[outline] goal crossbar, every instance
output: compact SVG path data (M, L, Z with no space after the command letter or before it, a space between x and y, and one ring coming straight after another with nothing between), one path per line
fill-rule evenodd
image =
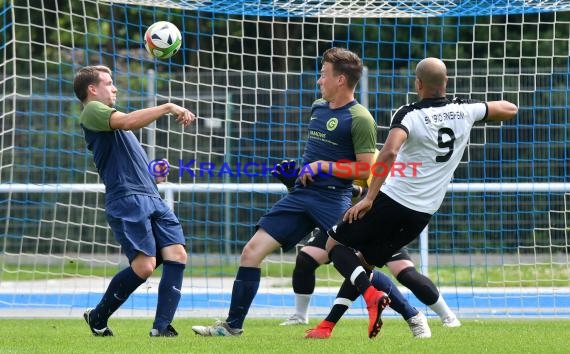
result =
M182 184L170 183L163 183L158 185L159 191L167 193L172 192L188 192L201 193L224 192L267 192L278 193L287 191L285 186L279 183L186 183ZM561 193L570 192L570 183L559 182L549 183L543 183L538 182L534 183L450 183L448 187L448 192L461 192L465 193L474 192L528 192ZM47 193L70 192L104 192L105 188L103 184L85 184L81 183L69 184L37 184L15 183L0 184L0 193Z

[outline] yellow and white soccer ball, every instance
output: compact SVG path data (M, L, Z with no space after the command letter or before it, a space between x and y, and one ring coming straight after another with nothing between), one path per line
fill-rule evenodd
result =
M178 52L182 43L182 38L181 33L177 27L170 22L164 21L159 21L150 26L145 33L144 40L145 47L151 56L160 59L168 59Z

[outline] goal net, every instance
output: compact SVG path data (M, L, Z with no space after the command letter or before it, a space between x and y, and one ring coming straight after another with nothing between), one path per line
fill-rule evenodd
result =
M448 94L483 100L507 99L520 107L515 121L476 127L442 207L430 223L426 242L413 242L408 248L416 264L439 286L450 307L462 317L491 316L570 316L570 274L569 99L570 3L555 1L325 1L83 1L4 1L1 6L0 49L0 107L0 316L78 315L97 302L111 277L127 263L104 218L104 192L77 120L81 107L72 90L73 75L81 66L101 64L111 66L118 91L118 110L130 111L166 102L184 105L198 115L197 123L183 130L173 119L159 119L155 125L135 132L151 159L166 158L172 164L168 182L159 187L183 223L189 256L179 313L183 315L225 317L242 247L253 234L256 221L287 191L263 169L285 159L300 160L306 137L309 107L319 94L317 86L321 54L331 46L343 46L357 52L367 66L356 97L370 109L379 126L379 147L386 138L391 115L398 107L414 100L414 67L423 57L432 56L443 59L449 70ZM261 287L250 312L255 316L286 316L295 310L291 279L296 251L274 253L263 263ZM145 51L142 36L149 25L162 19L176 24L184 36L181 51L166 61L153 60ZM327 312L342 281L335 269L329 265L317 269L317 288L311 304L311 314L317 316ZM153 277L137 290L118 314L154 315L158 279ZM411 304L434 315L409 292ZM365 314L358 303L350 313Z

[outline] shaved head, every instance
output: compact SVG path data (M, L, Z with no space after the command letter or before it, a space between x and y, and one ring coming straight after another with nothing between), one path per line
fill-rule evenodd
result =
M424 97L444 97L447 83L447 70L445 64L440 59L429 57L420 61L416 67L416 79L420 81L424 92Z

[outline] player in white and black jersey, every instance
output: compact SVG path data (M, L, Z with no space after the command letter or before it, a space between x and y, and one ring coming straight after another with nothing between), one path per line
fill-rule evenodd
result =
M342 221L328 231L329 237L326 247L336 269L357 288L366 301L369 317L368 335L371 339L377 335L382 324L381 315L384 306L380 300L382 293L371 286L369 278L351 248L360 250L368 263L374 265L382 265L397 250L418 237L442 203L447 187L467 145L471 129L476 122L505 120L513 118L519 109L509 101L496 101L484 102L446 98L447 73L445 64L437 58L426 58L417 65L415 87L420 100L415 103L401 107L394 115L387 139L376 161L376 169L366 197L346 211ZM392 166L390 173L386 173L385 168Z

